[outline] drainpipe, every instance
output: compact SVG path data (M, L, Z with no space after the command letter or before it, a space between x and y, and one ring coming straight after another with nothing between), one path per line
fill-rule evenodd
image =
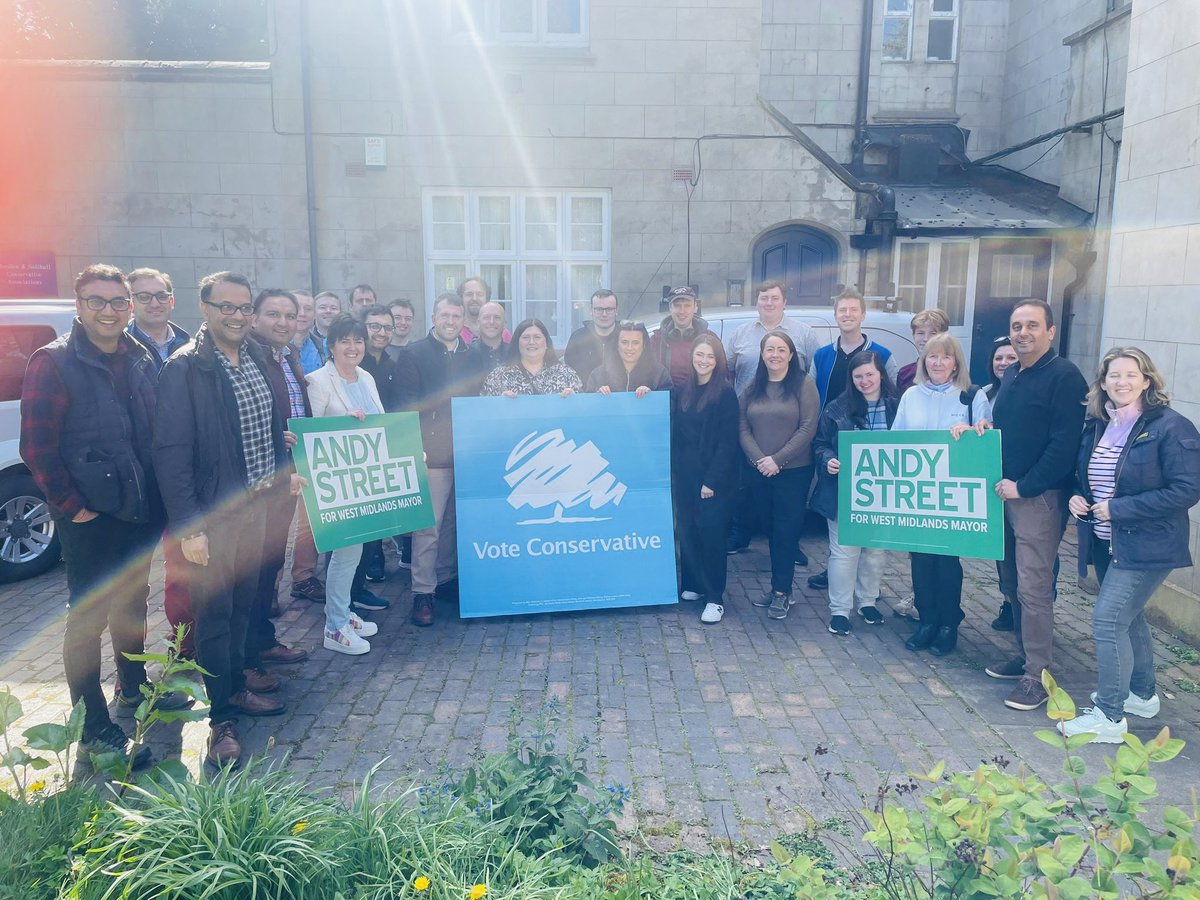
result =
M303 123L308 235L309 241L311 291L315 295L320 289L314 149L311 108L310 50L309 33L309 0L300 0L300 65Z
M852 166L855 170L861 172L865 147L865 133L867 122L868 99L874 12L874 0L862 0L862 18L860 38L860 48L856 103L855 126Z
M1069 355L1071 328L1073 317L1073 302L1077 294L1084 286L1097 257L1097 252L1089 250L1083 250L1068 256L1068 259L1076 270L1076 276L1063 290L1062 320L1058 330L1059 340L1058 354L1064 357Z

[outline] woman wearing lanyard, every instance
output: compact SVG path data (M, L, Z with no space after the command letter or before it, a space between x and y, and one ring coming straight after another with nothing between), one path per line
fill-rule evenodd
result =
M972 389L962 346L952 334L942 333L930 338L918 362L916 384L901 397L892 430L949 430L956 439L970 428L981 434L991 414L989 401L982 390ZM925 553L911 553L911 571L914 594L921 621L918 629L904 644L911 651L928 650L937 657L947 655L956 648L959 625L964 617L961 607L962 569L960 557Z
M1091 695L1094 706L1058 726L1066 736L1090 732L1099 743L1122 743L1127 729L1126 713L1145 719L1156 716L1161 705L1156 691L1152 638L1143 613L1148 600L1172 569L1193 564L1189 549L1189 509L1200 500L1200 434L1188 419L1169 408L1163 378L1144 350L1118 347L1106 353L1087 398L1088 411L1077 466L1078 490L1068 503L1070 512L1091 528L1080 528L1080 553L1090 552L1101 585L1092 616L1100 687Z
M830 401L822 413L813 443L813 455L817 470L817 484L810 506L827 519L829 536L828 590L830 612L829 633L845 636L853 629L849 616L857 602L859 615L869 624L880 625L884 619L876 606L887 551L876 548L865 548L842 545L838 539L838 434L842 431L887 431L896 417L899 399L880 355L872 350L854 353L846 365L850 374L844 394Z
M516 326L510 343L508 363L493 370L486 378L481 392L482 396L504 396L512 398L523 395L561 394L564 398L581 390L582 384L578 374L571 368L558 360L547 327L538 319L526 319Z
M332 321L326 333L329 358L322 368L306 376L313 417L354 416L361 421L368 415L383 413L383 408L372 376L359 366L366 352L367 329L363 323L345 314ZM350 610L352 587L362 550L361 543L332 550L326 578L324 645L326 649L350 655L369 653L370 645L365 639L379 630L374 623L366 622Z
M759 515L769 536L771 567L771 589L762 597L752 601L754 606L768 607L768 618L785 619L791 606L797 543L805 516L807 492L812 478L812 441L820 411L820 397L813 380L805 373L791 337L783 331L770 331L760 341L760 356L755 376L740 398L739 432L741 449L752 467L749 486Z

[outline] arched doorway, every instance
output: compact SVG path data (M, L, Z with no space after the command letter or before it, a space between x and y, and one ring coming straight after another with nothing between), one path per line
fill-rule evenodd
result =
M759 237L755 242L752 254L755 281L778 280L787 284L788 305L793 306L812 306L827 307L833 294L839 269L837 244L829 235L813 227L799 224L789 224L772 229Z

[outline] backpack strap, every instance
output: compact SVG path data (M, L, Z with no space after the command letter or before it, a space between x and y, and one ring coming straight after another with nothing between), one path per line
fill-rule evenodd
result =
M973 426L973 403L980 389L979 386L972 384L969 388L960 392L960 401L967 409L968 421L968 425Z

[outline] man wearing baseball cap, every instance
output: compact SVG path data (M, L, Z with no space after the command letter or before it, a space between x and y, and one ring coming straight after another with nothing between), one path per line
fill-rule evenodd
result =
M650 351L654 358L670 372L673 385L678 388L689 379L692 371L691 360L692 343L697 336L708 331L708 326L704 319L697 315L697 296L689 285L672 288L669 294L669 314L651 337Z

